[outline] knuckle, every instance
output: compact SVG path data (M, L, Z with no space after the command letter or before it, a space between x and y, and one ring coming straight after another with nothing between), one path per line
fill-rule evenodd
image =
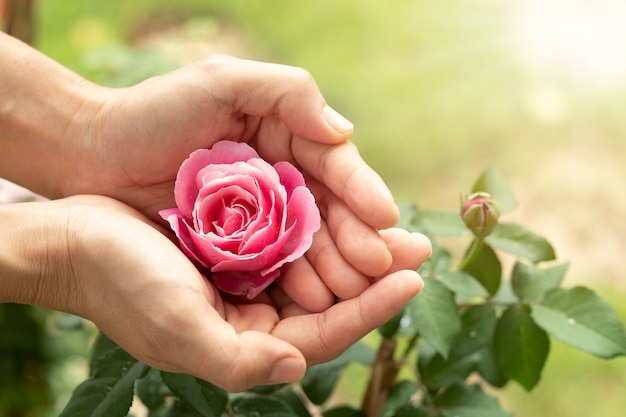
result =
M314 78L312 74L307 70L303 68L299 67L289 67L289 76L295 83L307 86L308 85L315 85L316 83Z

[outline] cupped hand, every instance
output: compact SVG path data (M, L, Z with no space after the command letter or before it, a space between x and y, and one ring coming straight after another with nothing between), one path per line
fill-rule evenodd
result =
M83 316L91 320L106 334L139 360L163 370L190 374L209 381L229 391L239 391L260 384L298 381L304 374L306 366L332 359L369 332L393 317L422 288L422 282L415 271L430 252L430 244L423 236L396 230L381 231L381 236L393 257L392 265L381 276L372 278L373 284L354 298L334 304L323 311L311 313L285 296L280 303L269 302L269 297L257 303L237 303L226 300L166 236L149 219L130 207L109 198L92 196L78 196L49 203L68 212L67 246L72 273L61 287L67 289L66 297L52 297L51 302L40 301L43 305ZM301 280L300 290L314 295L318 287L306 288L314 271L303 272L295 269L285 271L284 280Z
M398 220L398 210L388 189L380 177L362 160L356 147L347 140L352 133L352 125L328 106L310 74L297 68L217 56L126 89L101 91L103 102L80 137L84 154L75 175L68 176L65 195L85 193L110 196L135 208L158 223L158 210L174 207L174 181L181 162L195 149L211 147L218 140L246 141L256 148L261 157L272 163L283 160L292 162L302 170L322 212L323 223L301 268L316 271L317 285L326 287L318 297L303 297L298 285L284 279L285 292L312 311L324 311L336 298L345 299L354 298L370 286L368 277L381 275L391 267L392 258L386 244L377 233L377 229L392 227Z
M316 164L325 164L321 154L333 148L329 145L346 142L352 132L352 125L327 106L313 79L304 70L292 67L242 60L224 56L213 56L207 60L143 82L130 88L120 89L103 88L89 94L100 98L89 102L98 104L82 131L78 131L75 147L82 147L81 170L76 169L73 176L67 179L65 194L72 195L88 192L110 196L128 204L155 220L159 219L157 211L174 206L173 186L180 164L196 149L209 148L219 140L245 141L254 146L262 157L272 163L284 160L306 165L303 170L313 173L320 169ZM304 140L327 144L312 157L296 145ZM340 186L351 173L335 172L327 185ZM350 169L365 164L350 153L345 163ZM394 219L374 219L385 224Z

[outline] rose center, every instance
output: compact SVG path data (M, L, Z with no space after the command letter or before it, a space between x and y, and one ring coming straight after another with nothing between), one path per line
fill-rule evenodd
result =
M242 199L237 197L229 201L222 200L222 207L213 223L214 230L221 236L232 236L244 232L252 220L255 218L257 211L255 207Z

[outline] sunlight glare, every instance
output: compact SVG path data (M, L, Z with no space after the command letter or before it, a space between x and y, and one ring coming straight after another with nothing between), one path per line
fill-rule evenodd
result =
M525 59L534 69L568 77L571 82L585 81L607 85L626 80L626 2L622 0L521 0L516 2L512 12L513 28Z

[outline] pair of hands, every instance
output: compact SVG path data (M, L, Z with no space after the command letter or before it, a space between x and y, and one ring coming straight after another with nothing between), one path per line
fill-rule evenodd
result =
M44 186L50 197L67 197L44 203L60 214L68 229L62 244L66 246L66 277L39 284L36 303L87 317L136 358L160 369L191 374L234 392L259 384L299 381L307 366L332 359L369 332L393 317L423 286L416 270L430 254L430 245L425 237L390 228L398 221L398 211L391 194L379 176L365 164L349 140L353 126L327 106L310 74L297 68L219 57L214 58L147 81L127 89L114 90L78 83L84 89L81 120L68 130L64 148L70 162L57 168L63 182ZM323 224L306 256L286 267L276 285L251 303L222 296L178 249L156 212L174 206L173 186L180 163L194 150L224 139L249 142L269 163L287 159L302 170L322 212ZM53 295L61 288L68 289L63 296Z

